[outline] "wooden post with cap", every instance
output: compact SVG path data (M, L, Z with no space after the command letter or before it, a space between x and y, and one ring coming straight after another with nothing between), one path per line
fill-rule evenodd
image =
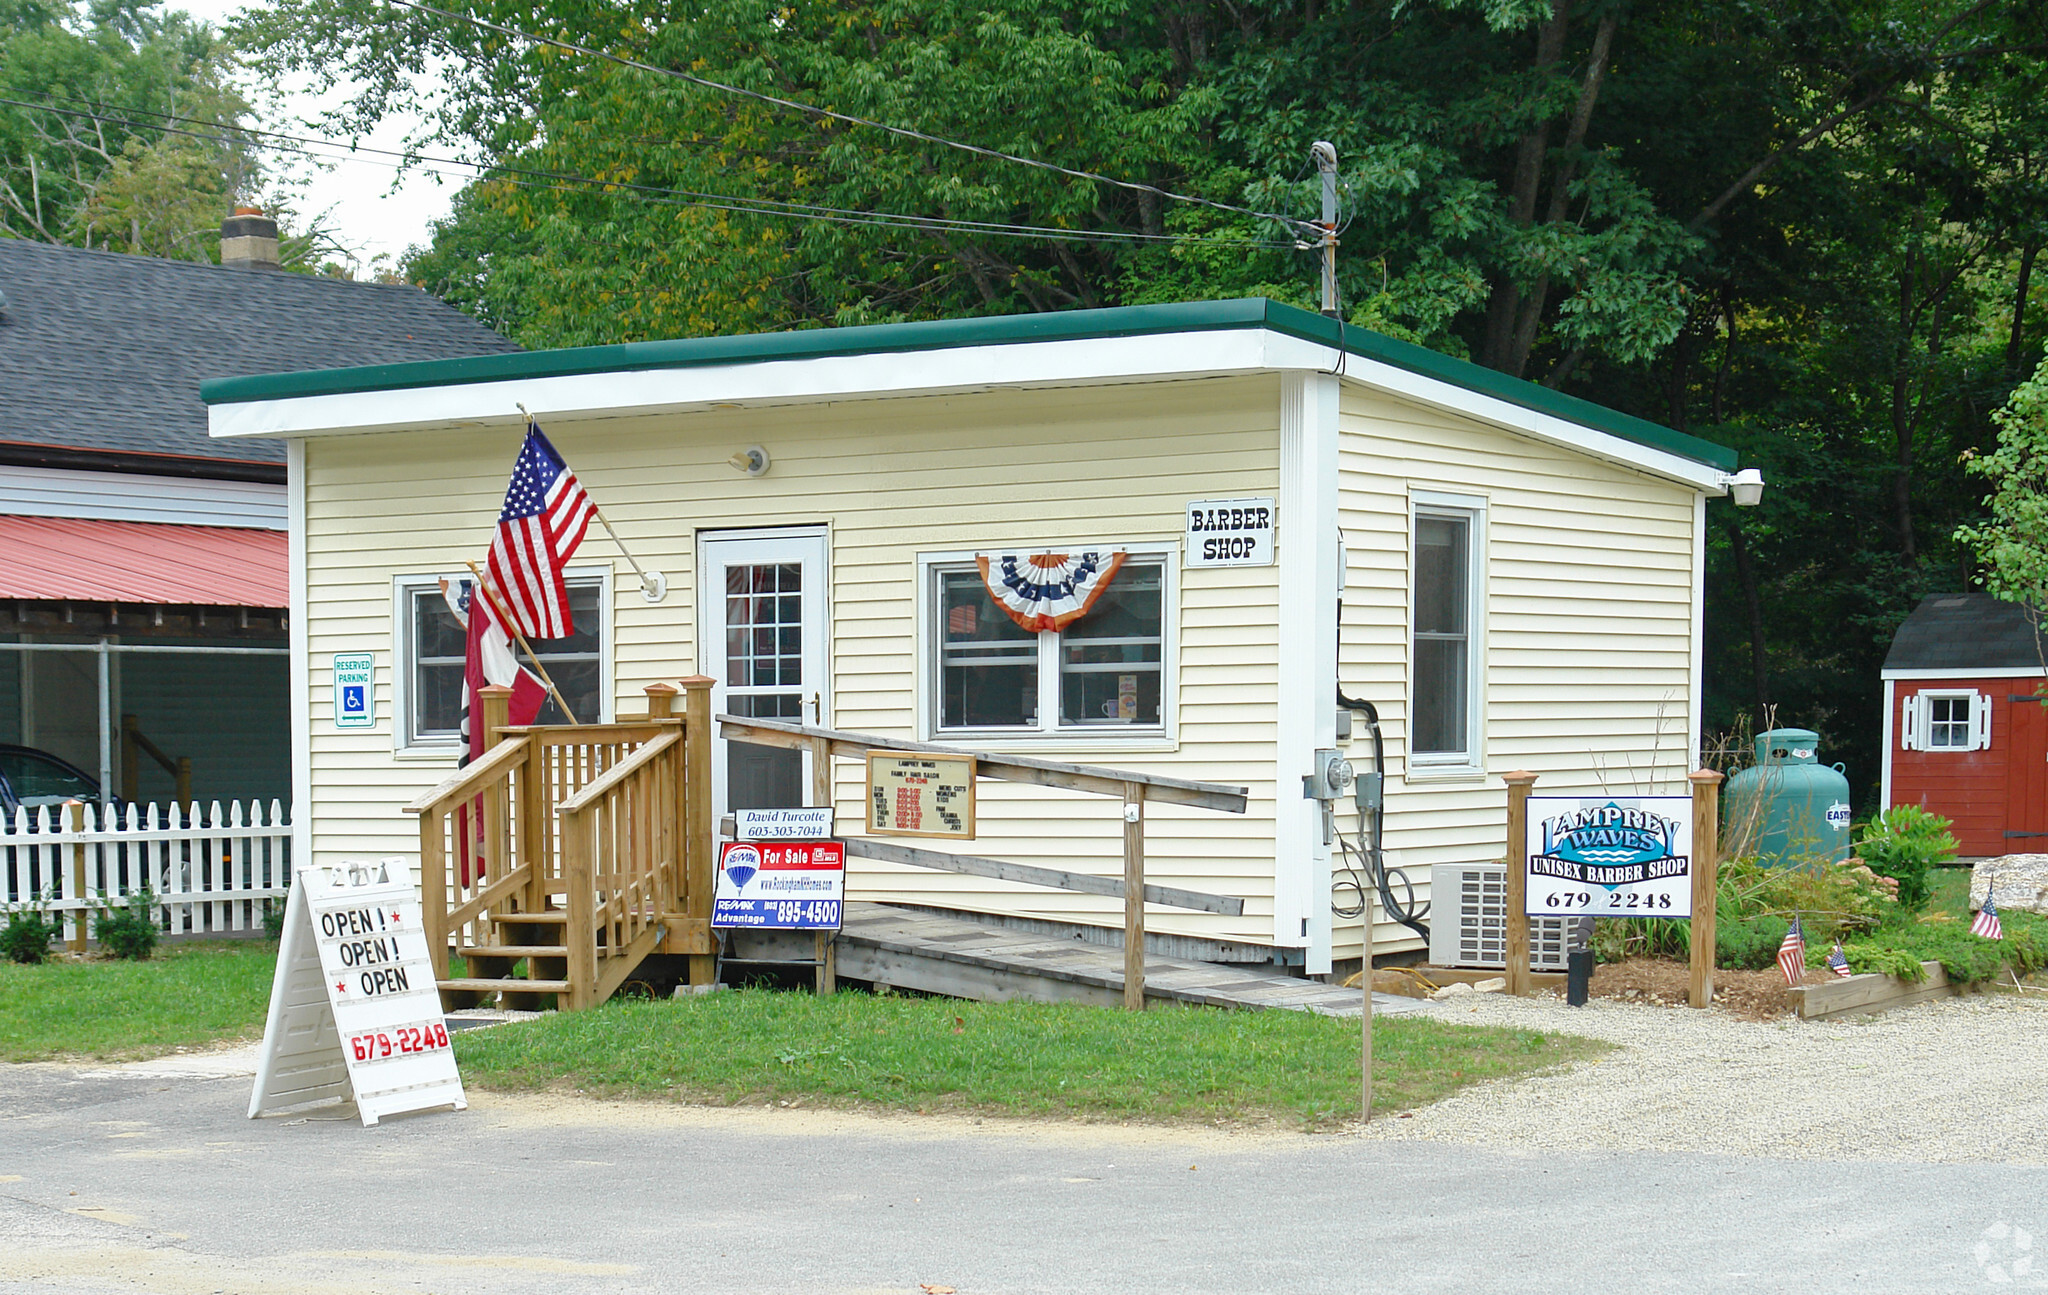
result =
M1508 787L1505 920L1505 968L1506 992L1510 995L1526 995L1530 986L1530 939L1527 909L1527 844L1528 800L1539 775L1526 771L1514 771L1502 775Z
M1718 789L1724 778L1720 773L1703 769L1689 774L1692 796L1692 916L1690 922L1689 1005L1695 1009L1711 1006L1716 945L1716 905L1718 886Z
M712 797L711 692L716 680L698 674L679 681L684 694L685 741L684 771L686 812L683 827L683 909L695 928L708 932L713 908L714 876L716 867ZM715 982L716 970L714 956L708 951L689 954L689 983L693 986L707 986Z

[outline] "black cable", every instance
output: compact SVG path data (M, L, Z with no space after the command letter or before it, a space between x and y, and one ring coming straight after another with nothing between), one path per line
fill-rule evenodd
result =
M287 153L323 161L352 161L398 169L417 163L434 175L436 166L457 167L476 173L472 178L543 192L623 192L658 204L832 223L1081 242L1117 241L1183 243L1285 250L1292 244L1188 234L1158 234L1084 230L940 217L910 216L654 186L492 163L481 163L238 126L223 126L198 119L140 109L120 110L156 120L142 122L128 117L0 96L0 103L139 130L155 130L188 138ZM187 130L161 123L171 121L207 126L215 133ZM359 156L364 152L401 160L393 164ZM335 150L340 156L317 152L302 145Z
M1183 194L1145 183L1121 180L1099 173L1082 170L867 119L641 61L558 38L543 36L467 14L459 13L417 0L388 0L393 4L429 13L537 44L577 53L800 112L992 158L1164 198L1271 221L1301 229L1321 229L1313 222Z

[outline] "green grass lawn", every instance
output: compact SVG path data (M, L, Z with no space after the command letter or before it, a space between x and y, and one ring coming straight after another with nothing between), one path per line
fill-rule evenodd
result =
M1161 1007L1139 1014L1101 1008L1027 1003L994 1004L844 992L823 1000L806 993L743 990L670 1001L618 1001L599 1009L461 1034L455 1045L466 1083L495 1089L568 1089L600 1096L654 1097L722 1105L788 1101L835 1107L1176 1122L1273 1122L1314 1128L1356 1117L1360 1043L1357 1023L1293 1012ZM1607 1045L1566 1035L1456 1025L1410 1017L1381 1019L1375 1029L1375 1113L1426 1105L1474 1082L1517 1075L1599 1054Z
M149 961L48 962L37 966L0 962L0 1061L18 1062L65 1057L124 1060L233 1040L260 1038L266 1014L277 948L268 942L166 945Z

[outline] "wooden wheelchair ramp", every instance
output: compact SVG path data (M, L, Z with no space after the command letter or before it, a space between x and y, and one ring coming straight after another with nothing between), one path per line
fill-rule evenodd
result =
M1007 929L913 907L850 902L835 947L836 974L841 977L920 992L984 1001L1071 1002L1113 1007L1124 1004L1124 950L1074 938ZM1146 953L1143 989L1147 1000L1246 1009L1284 1009L1355 1018L1362 1012L1361 992L1289 975L1276 969L1219 964ZM809 958L809 940L750 931L741 936L748 956ZM1376 993L1374 1012L1418 1011L1418 1001Z

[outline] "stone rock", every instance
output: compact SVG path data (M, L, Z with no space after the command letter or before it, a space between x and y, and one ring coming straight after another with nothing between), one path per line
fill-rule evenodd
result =
M1431 993L1430 997L1435 1000L1441 1000L1476 992L1473 985L1462 982L1453 982L1442 986Z
M1502 976L1479 981L1474 983L1472 987L1476 992L1486 993L1504 992L1506 985L1506 978Z
M1970 908L1980 909L1988 893L2001 911L2016 911L2048 915L2048 854L2010 854L1983 860L1974 865L1970 887Z

